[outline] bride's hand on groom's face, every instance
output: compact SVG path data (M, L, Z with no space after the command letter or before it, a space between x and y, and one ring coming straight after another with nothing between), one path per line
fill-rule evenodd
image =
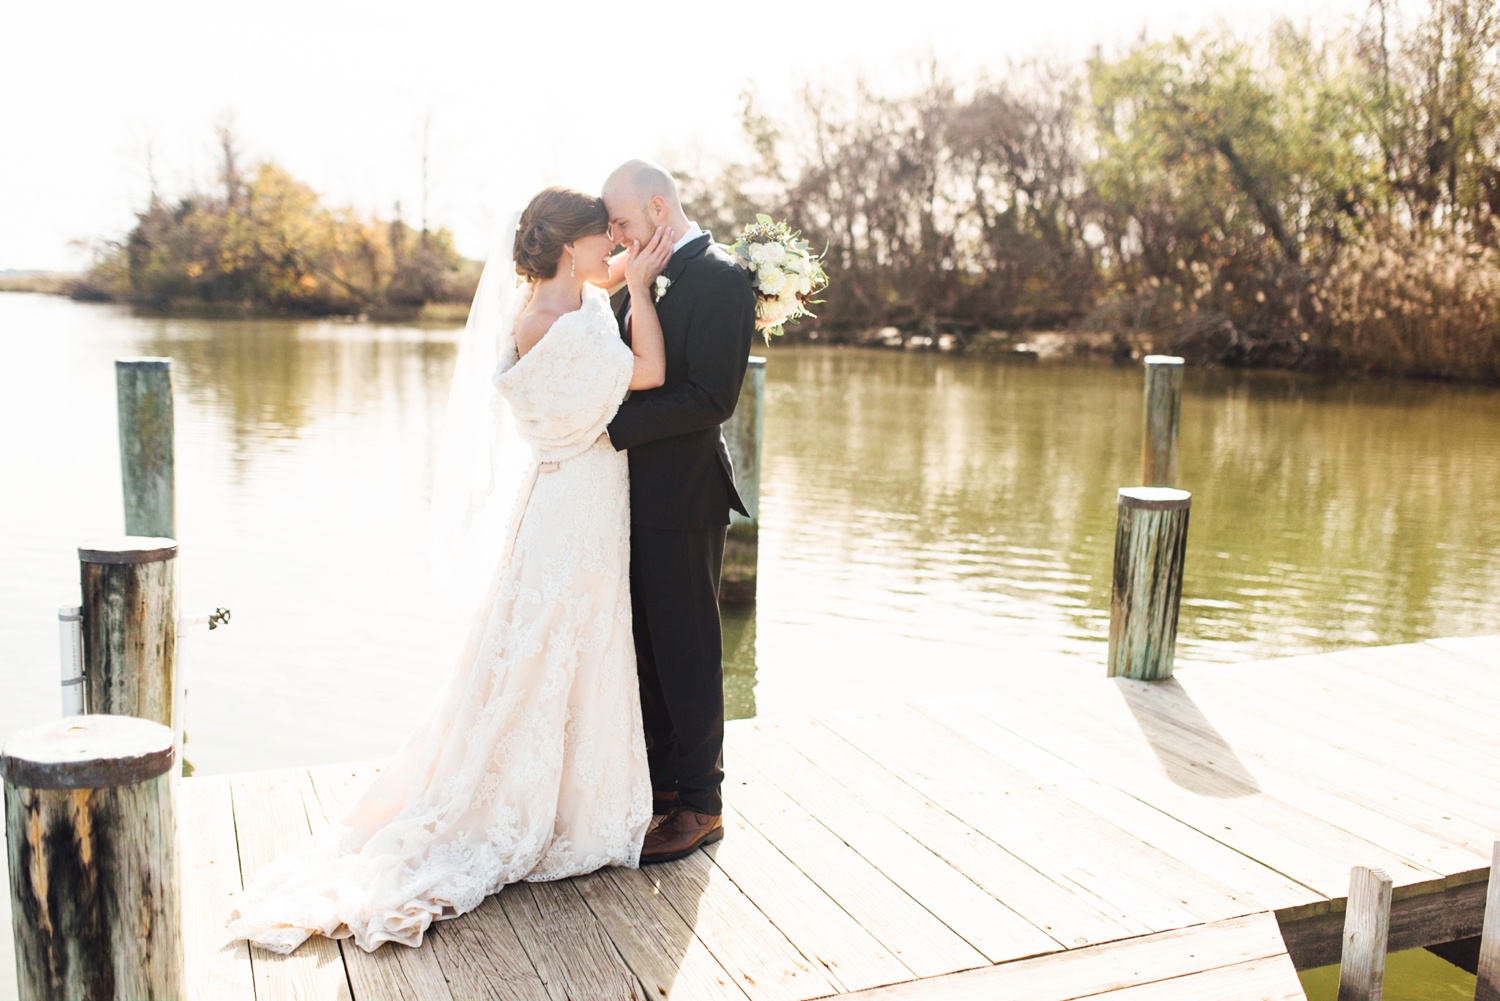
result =
M633 293L645 290L664 269L671 257L675 238L673 230L669 227L658 227L650 242L642 249L638 242L633 242L627 250L626 274L627 282Z

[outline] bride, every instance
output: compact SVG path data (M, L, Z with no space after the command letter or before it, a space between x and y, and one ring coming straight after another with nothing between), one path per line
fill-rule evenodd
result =
M571 189L549 187L512 220L513 248L490 258L475 297L456 369L434 500L454 575L483 582L478 614L456 668L425 717L345 818L262 869L236 899L229 933L275 952L290 953L313 934L352 939L367 952L389 941L417 947L432 921L462 915L511 882L554 880L612 865L636 867L652 810L631 628L627 457L603 433L628 390L661 386L665 370L663 340L649 285L671 257L674 235L660 228L647 246L610 258L615 245L602 199ZM622 342L604 290L625 280L633 295L631 345Z

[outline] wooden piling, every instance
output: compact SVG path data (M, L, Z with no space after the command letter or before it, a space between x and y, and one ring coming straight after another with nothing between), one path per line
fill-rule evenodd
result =
M185 988L173 738L169 729L153 722L121 716L73 716L14 735L0 752L18 986L21 1001L51 1001L184 998Z
M126 535L175 538L175 483L174 428L171 358L142 358L116 361L118 424Z
M720 601L726 604L748 604L755 600L758 572L758 513L761 471L761 451L765 370L765 358L751 356L734 416L724 425L723 434L734 468L737 489L749 513L748 517L732 511L721 578Z
M1475 1001L1500 1001L1500 840L1497 840L1492 851L1492 863L1489 873L1478 961Z
M1168 679L1172 673L1191 496L1187 491L1156 487L1131 487L1118 490L1117 533L1115 543L1107 674L1142 680Z
M1184 360L1177 356L1150 355L1145 358L1145 385L1143 403L1143 453L1142 484L1148 486L1175 487L1177 474L1177 453Z
M1344 926L1338 996L1338 1001L1380 1001L1382 995L1385 959L1389 933L1392 892L1392 878L1381 870L1357 866L1352 870Z
M127 537L88 545L79 549L84 641L85 712L142 717L172 727L176 685L177 600L175 578L176 541L168 538Z

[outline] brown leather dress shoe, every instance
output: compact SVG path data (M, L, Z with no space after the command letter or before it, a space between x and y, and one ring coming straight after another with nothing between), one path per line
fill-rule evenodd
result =
M721 840L725 833L721 816L700 813L686 807L677 807L645 836L640 861L642 865L656 864L684 858L701 847Z

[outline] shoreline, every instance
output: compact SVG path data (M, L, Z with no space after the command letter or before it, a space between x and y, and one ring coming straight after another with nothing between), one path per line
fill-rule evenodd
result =
M1181 354L1193 366L1229 370L1272 370L1318 376L1373 376L1484 387L1500 387L1500 380L1479 374L1460 376L1340 364L1334 352L1310 352L1291 359L1271 345L1259 353L1252 349L1234 361L1213 356L1190 344L1187 351L1155 343L1151 337L1099 331L1044 329L1010 331L990 330L967 336L954 331L932 334L886 326L834 331L816 329L776 338L772 343L785 348L830 347L921 355L938 354L1016 365L1051 364L1073 362L1135 364L1148 354ZM48 295L87 305L107 305L128 309L134 316L171 319L323 321L376 324L395 323L437 327L463 327L470 302L432 302L419 306L389 306L359 314L284 312L244 304L182 303L160 310L118 300L72 295L68 283L82 276L76 273L0 272L0 293ZM765 350L764 341L757 341L757 350Z

